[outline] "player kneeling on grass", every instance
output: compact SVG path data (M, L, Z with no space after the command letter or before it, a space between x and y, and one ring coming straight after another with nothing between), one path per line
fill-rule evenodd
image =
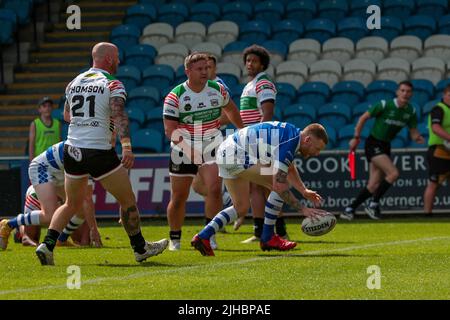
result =
M60 205L60 200L66 198L64 186L64 167L62 155L65 144L65 140L50 147L31 161L28 171L29 177L33 187L33 190L27 193L24 213L11 220L3 219L0 223L0 249L6 250L10 233L15 228L35 226L48 226L53 216L55 211ZM80 198L80 202L81 206L76 215L71 216L64 230L69 230L73 231L83 224L85 217L91 227L91 233L96 243L99 243L100 239L95 219L94 206L92 199L92 186L89 185L84 196ZM63 232L58 239L58 244L68 244L67 240L70 233ZM34 246L37 244L30 238L25 236L21 243ZM36 238L37 238L37 230L33 230Z
M223 178L234 205L218 213L210 223L199 233L194 236L190 244L204 256L214 256L208 239L224 225L233 221L247 214L250 205L249 188L249 182L260 185L271 191L265 206L265 219L260 244L262 250L275 250L286 251L294 248L296 243L284 239L274 234L274 227L276 219L282 208L284 201L306 217L313 217L325 215L326 211L302 206L289 189L291 185L315 205L319 205L322 200L319 194L305 187L292 161L297 154L306 158L319 155L328 142L328 137L324 128L319 124L310 124L302 131L291 124L282 122L262 122L242 129L229 136L218 148L216 160L219 168L219 175Z

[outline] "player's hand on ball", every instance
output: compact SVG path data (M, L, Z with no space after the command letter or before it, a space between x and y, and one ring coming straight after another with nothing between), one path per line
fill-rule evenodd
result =
M123 166L127 169L129 169L133 167L134 161L134 155L131 150L125 149L123 149L122 154L122 159L121 161Z
M314 220L318 218L327 214L328 213L324 210L313 208L304 207L302 210L302 214L306 217L308 217Z
M305 190L302 194L305 198L313 203L315 207L320 207L323 200L321 196L315 191L309 189L305 189Z

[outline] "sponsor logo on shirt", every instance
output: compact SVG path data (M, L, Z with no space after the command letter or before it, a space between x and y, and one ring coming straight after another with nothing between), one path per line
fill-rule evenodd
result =
M186 111L190 111L192 108L193 107L189 104L186 104L184 107L184 108Z
M201 108L203 108L207 106L202 102L200 102L198 106L199 110Z
M216 107L220 104L219 103L218 99L212 99L211 101L210 99L211 106Z
M190 101L191 100L190 96L185 96L183 99L183 101L187 102L185 101Z

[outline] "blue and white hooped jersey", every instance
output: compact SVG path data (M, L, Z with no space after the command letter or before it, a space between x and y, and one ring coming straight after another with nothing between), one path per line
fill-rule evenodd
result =
M37 185L51 182L58 186L63 185L64 183L64 176L63 153L65 142L66 141L62 141L50 147L32 160L29 166L28 171L30 181L33 186Z
M247 167L251 164L258 162L265 164L273 163L274 166L285 172L287 172L290 165L294 159L295 155L300 147L300 139L301 133L300 129L291 124L284 122L273 121L271 122L265 122L249 126L235 132L232 137L236 145L237 154L244 152L245 158L245 166ZM238 155L239 159L243 155Z
M55 169L60 170L64 170L63 160L63 156L65 140L64 140L48 148L45 152L45 156L49 164Z

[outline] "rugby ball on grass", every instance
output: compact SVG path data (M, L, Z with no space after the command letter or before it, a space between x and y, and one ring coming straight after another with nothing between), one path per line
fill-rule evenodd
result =
M310 236L320 236L325 234L331 231L335 226L337 221L334 215L328 212L326 215L315 218L314 220L308 217L305 218L302 222L301 228L304 233Z

